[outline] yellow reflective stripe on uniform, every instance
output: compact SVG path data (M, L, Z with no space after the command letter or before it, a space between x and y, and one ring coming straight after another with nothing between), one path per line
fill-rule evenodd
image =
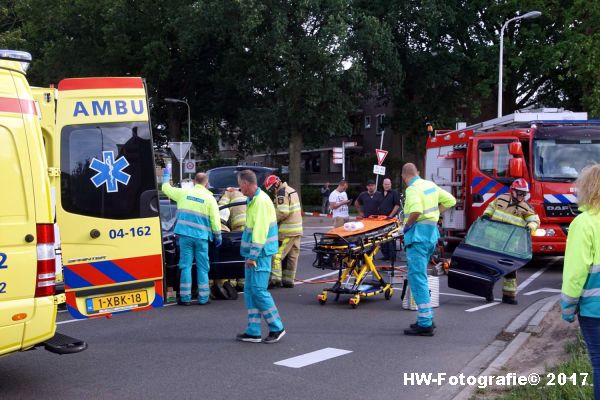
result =
M527 224L525 220L524 219L509 213L507 213L501 210L497 209L495 209L493 215L494 219L509 223L518 226L523 227Z

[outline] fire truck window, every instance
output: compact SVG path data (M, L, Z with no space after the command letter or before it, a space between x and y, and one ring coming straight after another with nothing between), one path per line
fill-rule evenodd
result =
M61 136L61 199L64 210L76 214L102 218L119 219L140 218L140 196L144 191L156 189L152 148L149 129L146 123L121 123L117 124L80 125L64 127Z
M504 178L508 177L509 161L512 157L509 153L509 143L494 143L494 151L483 151L483 149L479 149L479 168L481 172L493 178Z

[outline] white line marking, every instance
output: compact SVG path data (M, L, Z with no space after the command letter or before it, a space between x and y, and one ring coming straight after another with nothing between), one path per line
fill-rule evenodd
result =
M339 271L333 271L322 275L306 279L302 280L305 281L311 281L337 274L338 274ZM306 282L297 282L294 284L298 285L303 284Z
M539 293L545 292L554 293L561 293L561 289L547 288L542 288L542 289L531 291L523 294L526 295L533 295Z
M527 279L523 282L517 287L517 292L521 291L538 277L546 271L549 267L550 266L546 266L533 274Z
M467 312L472 312L487 308L500 304L500 302L492 302L494 303L489 303L484 305L472 308L465 310Z
M482 297L480 296L468 295L449 293L445 293L441 292L438 294L442 295L453 296L457 297L472 298L481 299Z
M301 368L313 364L337 357L353 352L351 351L333 348L325 348L320 350L319 350L273 363L276 365L284 366L292 368Z
M537 271L528 278L517 287L517 293L526 287L542 274L550 267L548 266L545 267ZM500 304L499 302L495 302L472 308L465 310L467 312L473 312Z

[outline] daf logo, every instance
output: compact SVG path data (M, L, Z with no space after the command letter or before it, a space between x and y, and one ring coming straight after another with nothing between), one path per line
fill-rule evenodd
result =
M548 205L546 207L548 211L568 211L570 210L570 206L568 205Z

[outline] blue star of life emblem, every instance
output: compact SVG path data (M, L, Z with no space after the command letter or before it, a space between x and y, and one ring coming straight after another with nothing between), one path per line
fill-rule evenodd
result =
M130 163L122 156L115 160L115 156L113 151L103 151L103 161L94 158L90 164L90 168L98 172L96 175L91 178L92 183L97 187L106 184L106 188L107 192L118 192L118 183L127 185L131 176L123 171Z

